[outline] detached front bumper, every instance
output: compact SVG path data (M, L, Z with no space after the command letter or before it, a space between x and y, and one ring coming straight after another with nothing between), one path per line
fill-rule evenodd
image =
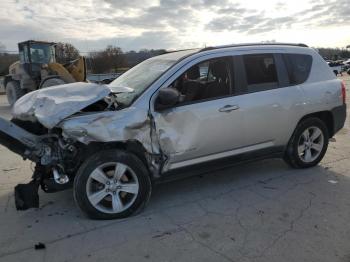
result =
M38 161L38 159L33 152L35 152L39 149L40 145L39 137L30 133L22 128L18 126L14 123L10 121L0 118L0 144L6 147L10 150L26 159L30 159L34 161ZM29 208L35 208L39 207L39 202L38 189L40 182L39 180L35 179L35 174L34 172L33 179L30 183L26 184L20 184L15 187L15 204L17 210L25 210Z
M0 143L7 148L15 153L20 155L24 158L29 159L36 162L39 159L32 153L39 150L40 150L41 144L39 137L27 131L8 120L4 119L0 117Z
M23 121L15 122L18 120L10 121L6 120L0 117L0 144L17 154L36 163L31 182L24 184L20 184L15 187L15 202L17 210L26 210L26 209L39 206L39 200L38 191L39 185L45 192L49 193L64 190L71 187L71 181L67 175L63 171L61 163L61 154L64 153L59 147L58 134L49 134L42 131L43 135L37 135L27 131L26 129L30 130L34 130L34 127L37 127L35 123ZM66 147L64 144L63 149Z

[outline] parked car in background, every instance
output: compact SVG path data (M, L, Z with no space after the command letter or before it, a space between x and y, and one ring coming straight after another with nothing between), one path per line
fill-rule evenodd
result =
M92 83L104 84L108 84L110 83L122 74L123 73L105 73L103 74L87 74L87 80Z
M331 61L326 63L328 63L328 65L329 65L336 76L339 74L342 75L342 73L344 70L344 64L342 62L336 61Z
M187 50L169 53L148 59L129 70L108 85L100 85L89 83L76 83L43 89L29 93L18 100L13 109L14 118L11 122L0 118L0 143L21 156L36 163L32 182L16 186L15 192L16 205L18 209L38 206L38 196L37 192L39 185L46 192L53 192L73 187L74 198L78 206L88 217L96 219L110 219L127 217L141 210L149 200L155 182L177 175L191 175L222 168L243 161L274 157L283 158L292 168L308 168L317 165L325 155L329 141L343 126L346 118L345 85L335 76L321 56L313 49L301 44L246 44Z
M344 64L343 69L345 71L349 74L350 74L350 59L347 60L343 62L345 63L342 64Z

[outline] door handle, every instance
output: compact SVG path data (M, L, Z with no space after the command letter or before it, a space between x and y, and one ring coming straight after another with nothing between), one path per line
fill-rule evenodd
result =
M218 112L228 112L232 111L240 109L239 108L239 106L237 105L226 105L218 110L220 111Z

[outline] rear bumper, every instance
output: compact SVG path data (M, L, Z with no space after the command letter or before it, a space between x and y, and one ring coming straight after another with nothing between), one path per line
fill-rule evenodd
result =
M331 110L333 118L333 135L337 133L339 130L343 128L345 123L347 112L347 108L346 104L341 105L343 106L336 107Z

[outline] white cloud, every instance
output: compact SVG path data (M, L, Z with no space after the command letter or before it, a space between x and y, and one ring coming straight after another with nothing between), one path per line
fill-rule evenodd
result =
M3 0L0 12L0 42L4 43L8 49L15 50L17 42L30 39L57 41L70 41L80 49L86 51L100 49L109 44L119 45L125 50L145 48L179 48L240 42L262 41L272 39L283 42L303 42L315 46L344 46L350 43L350 38L346 33L350 28L350 3L346 0L290 0L286 1L274 0L269 1L249 0L98 0L77 1L63 0L58 1L46 0Z

